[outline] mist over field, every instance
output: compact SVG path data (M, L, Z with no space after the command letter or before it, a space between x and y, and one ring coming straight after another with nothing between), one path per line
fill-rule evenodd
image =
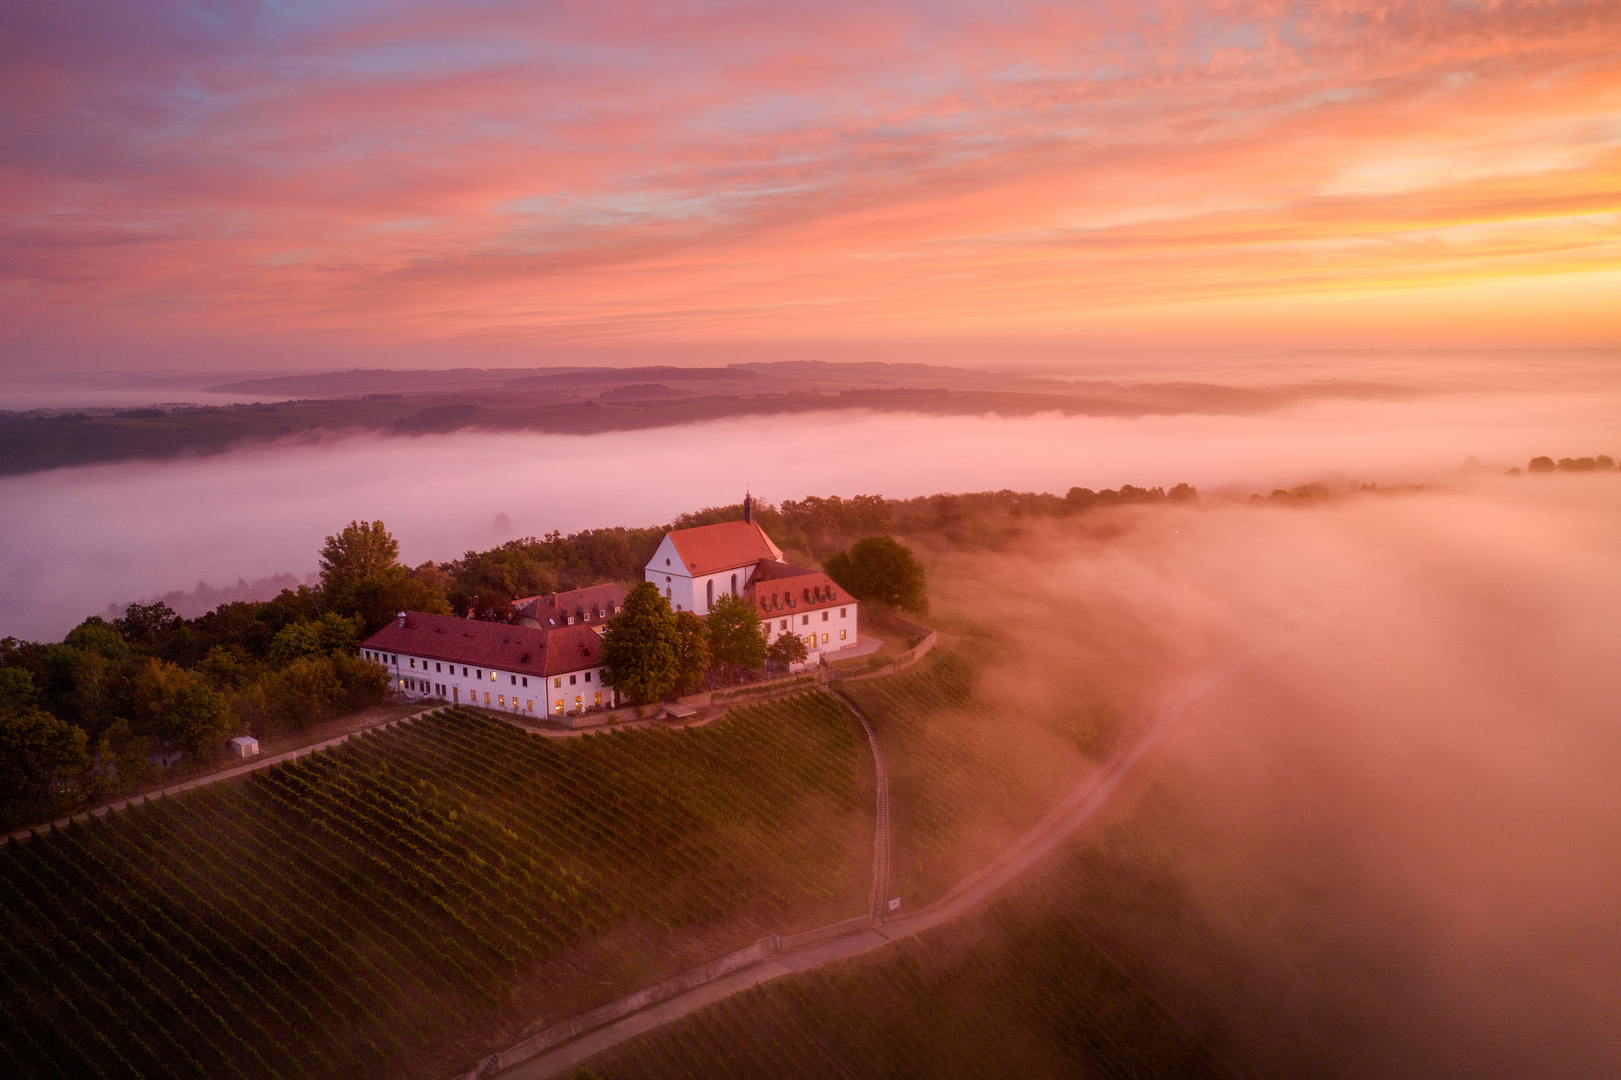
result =
M783 417L746 417L678 427L577 436L487 431L389 438L371 436L284 438L211 457L78 467L0 479L0 634L51 639L111 604L290 573L301 578L312 572L321 539L352 519L382 519L399 536L404 561L446 560L520 536L607 526L653 524L695 507L735 502L746 486L768 501L816 495L874 493L895 497L1005 488L1063 493L1071 487L1166 486L1186 481L1209 493L1244 494L1316 481L1384 484L1448 480L1467 467L1499 472L1536 454L1621 454L1621 389L1601 364L1534 363L1521 358L1512 362L1475 361L1451 369L1443 392L1397 361L1380 375L1412 388L1410 395L1316 397L1260 413L1182 413L1136 416L949 416L851 411ZM1290 366L1294 377L1354 373L1352 365Z
M1000 553L935 552L941 610L974 611L1015 643L1002 690L1040 695L1068 693L1080 672L1127 707L1150 714L1181 685L1218 675L1155 747L1112 816L1122 824L1094 838L1156 886L1159 900L1126 927L1103 927L1135 973L1186 1010L1214 1018L1217 1045L1240 1067L1261 1075L1430 1076L1597 1076L1621 1070L1621 934L1613 916L1621 897L1621 622L1621 476L1483 477L1427 492L1355 495L1303 505L1238 505L1122 510L1091 522L1025 525Z

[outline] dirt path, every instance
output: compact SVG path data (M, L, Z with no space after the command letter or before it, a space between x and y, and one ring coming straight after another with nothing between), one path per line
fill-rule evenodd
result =
M141 793L101 805L67 817L14 831L9 835L12 840L25 840L48 827L64 828L70 820L87 821L93 816L98 817L163 796L168 796L230 779L323 749L340 745L356 734L367 731L375 731L414 720L445 706L437 705L405 716L357 726L335 737L302 746L280 753L254 757L237 766L208 773L170 786Z
M963 879L947 895L916 912L875 924L872 928L772 957L608 1024L499 1073L501 1080L542 1080L568 1070L613 1047L679 1019L738 992L784 976L876 950L894 941L930 930L977 907L1065 841L1097 814L1127 775L1180 718L1191 703L1232 674L1241 664L1237 660L1201 674L1166 696L1157 707L1139 721L1141 735L1105 760L1023 835L986 866Z

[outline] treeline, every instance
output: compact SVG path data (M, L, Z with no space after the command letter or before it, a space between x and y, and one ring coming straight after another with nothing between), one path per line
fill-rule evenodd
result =
M397 543L380 522L350 524L322 547L320 583L285 589L270 601L225 603L195 618L182 618L163 602L130 604L118 618L90 616L58 643L0 640L0 821L13 826L147 785L172 771L189 771L220 758L231 735L280 736L383 701L389 691L380 669L356 659L356 645L403 609L511 621L513 598L613 581L632 587L666 531L742 518L737 504L685 513L664 527L598 529L520 539L443 563L399 564ZM1195 491L1184 483L1169 490L1124 486L1115 492L1073 488L1064 496L1006 491L894 500L871 494L755 504L755 518L791 558L823 565L843 587L916 612L925 609L920 572L891 548L854 550L866 538L937 533L971 543L1026 516L1060 517L1110 505L1193 499ZM732 635L744 651L706 640L708 656L696 655L698 635L688 626L681 646L681 683L716 665L731 674L760 664L747 634Z
M1564 457L1557 460L1547 456L1535 456L1528 462L1527 471L1532 473L1609 471L1616 468L1615 459L1603 454L1592 457ZM1511 469L1510 473L1518 473L1519 469Z

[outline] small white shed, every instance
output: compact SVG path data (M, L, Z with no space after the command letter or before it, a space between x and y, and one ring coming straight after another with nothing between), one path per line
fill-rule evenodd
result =
M259 744L255 738L247 736L238 736L228 741L232 755L241 758L247 758L259 754Z

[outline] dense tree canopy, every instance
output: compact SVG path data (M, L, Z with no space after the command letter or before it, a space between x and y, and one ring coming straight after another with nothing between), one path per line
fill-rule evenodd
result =
M676 612L676 623L680 669L678 687L683 693L690 693L699 689L711 666L711 654L708 637L708 629L703 619L690 611Z
M644 582L629 591L620 613L609 621L605 632L602 653L607 683L628 700L643 704L663 699L676 688L681 676L680 639L675 611L653 584Z
M397 565L399 546L380 520L367 523L353 521L336 535L327 537L320 553L320 572L323 589L330 591L347 583L381 574Z
M714 661L730 679L742 671L762 667L766 658L766 647L757 609L744 598L727 593L718 597L707 618L710 652Z
M85 731L39 708L28 706L20 708L0 707L0 814L8 824L52 814L59 804L72 800L72 788L84 781L90 762Z
M860 600L874 600L917 613L924 613L928 609L924 569L909 550L891 537L878 536L860 540L847 551L830 557L824 561L824 568L830 577Z
M808 654L804 640L796 633L782 633L772 641L766 652L766 657L771 663L786 667L792 664L805 662Z

